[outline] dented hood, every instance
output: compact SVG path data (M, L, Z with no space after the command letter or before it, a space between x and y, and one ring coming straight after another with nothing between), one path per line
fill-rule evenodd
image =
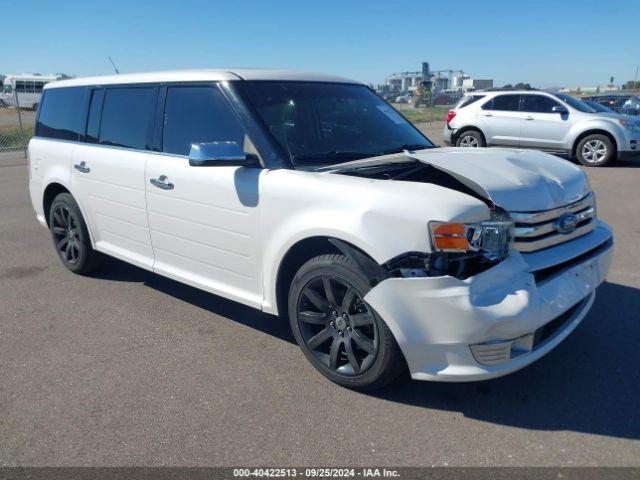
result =
M575 165L565 160L538 151L496 148L471 149L467 148L435 148L408 153L411 157L448 173L480 195L506 210L524 212L546 210L562 206L577 200L589 192L590 188L586 175Z

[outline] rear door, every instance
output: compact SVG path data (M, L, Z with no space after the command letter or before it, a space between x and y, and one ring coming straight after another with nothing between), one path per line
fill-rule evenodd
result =
M562 106L559 102L545 95L539 94L526 94L521 96L521 109L522 115L521 138L520 146L546 149L556 151L563 151L567 149L565 140L570 128L569 113L562 114L557 112L552 111L553 107L558 106Z
M151 154L147 163L145 185L151 238L155 257L154 271L188 284L260 308L262 298L259 223L259 181L262 169L231 166L190 166L188 156L191 145L195 143L232 141L245 146L246 152L253 152L244 130L222 92L215 84L169 85L161 89L158 119L162 129L157 148L162 151Z
M521 114L519 110L520 94L502 94L494 97L490 100L482 105L478 111L476 121L478 126L484 134L488 145L493 146L519 146L520 139L521 119Z
M94 242L97 249L147 269L152 269L153 259L146 209L145 188L145 169L152 133L158 87L145 85L134 85L92 89L85 141L77 145L73 155L72 187L84 206L88 222L94 237Z

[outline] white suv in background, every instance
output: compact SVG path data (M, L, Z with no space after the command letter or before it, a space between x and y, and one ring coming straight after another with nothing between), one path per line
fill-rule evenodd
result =
M443 133L445 144L461 147L501 146L536 149L577 159L585 166L602 166L615 159L621 160L640 157L640 119L615 113L599 112L583 102L565 94L529 91L505 91L479 92L467 95L448 113Z
M337 77L286 71L244 70L207 70L123 75L61 81L46 85L29 148L30 194L39 222L49 228L57 256L72 273L89 274L106 254L195 287L289 319L295 338L311 364L334 382L353 388L379 388L407 367L415 380L468 381L502 376L530 364L558 345L585 317L610 266L613 250L611 229L597 218L594 195L584 172L569 162L535 151L436 148L426 137L365 85Z

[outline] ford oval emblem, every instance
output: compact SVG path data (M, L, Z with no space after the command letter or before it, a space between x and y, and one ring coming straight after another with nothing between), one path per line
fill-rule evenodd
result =
M556 220L555 227L556 231L563 234L567 234L572 232L576 229L578 222L578 217L571 213L565 213Z

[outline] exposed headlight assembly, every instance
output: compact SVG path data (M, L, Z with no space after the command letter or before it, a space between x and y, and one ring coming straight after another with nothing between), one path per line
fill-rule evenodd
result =
M482 255L488 261L499 261L506 257L513 228L512 222L498 221L488 221L477 223L459 223L429 222L429 226L432 246L433 251L445 252L474 253Z
M490 268L506 258L513 230L513 223L509 221L488 221L476 223L464 223L430 222L429 227L431 242L431 252L409 252L393 259L384 265L391 276L402 277L427 277L448 275L463 279L470 277Z

